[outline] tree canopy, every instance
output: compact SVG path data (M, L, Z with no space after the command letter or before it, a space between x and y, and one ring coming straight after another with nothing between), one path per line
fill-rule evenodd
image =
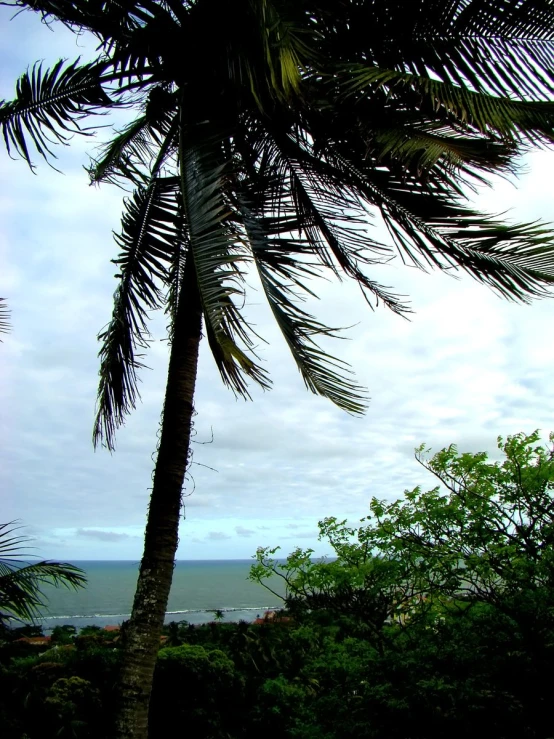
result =
M486 453L460 453L454 444L427 458L425 445L416 449L416 459L442 483L426 493L419 486L392 502L372 498L369 514L357 528L331 517L319 522L320 538L328 541L336 558L328 560L313 560L313 549L297 549L282 563L275 558L279 548L259 548L250 578L269 587L276 577L283 579L287 589L285 603L295 611L324 609L360 620L380 635L385 624L452 607L454 603L464 608L476 604L489 604L510 618L521 620L520 627L536 634L551 630L554 601L554 449L540 443L539 431L527 435L522 433L497 440L505 459L492 462Z
M547 227L532 223L512 224L468 207L466 190L492 174L516 171L516 155L531 146L551 146L554 116L552 65L553 8L542 0L519 2L414 0L410 5L372 0L272 0L125 1L5 0L5 4L38 12L46 23L56 19L77 32L90 32L98 39L98 57L89 63L59 61L48 69L38 62L18 80L14 101L0 103L0 123L8 151L34 166L36 156L53 161L55 143L68 143L74 133L89 135L99 113L123 107L136 111L136 116L93 156L88 170L93 183L110 182L133 187L117 238L119 279L112 318L101 334L101 366L95 439L112 447L116 430L138 399L137 378L149 340L148 322L151 311L165 307L174 323L185 255L193 254L206 334L222 378L236 393L248 397L248 383L270 386L270 378L253 353L259 338L243 314L246 269L253 269L307 387L353 413L362 412L367 398L343 364L318 346L318 338L337 334L302 308L302 299L313 293L310 278L326 272L356 280L370 304L382 303L401 315L410 311L406 303L375 277L378 266L396 256L423 269L463 270L508 298L524 300L545 294L554 277L552 237ZM370 215L380 215L392 240L383 243L367 226Z

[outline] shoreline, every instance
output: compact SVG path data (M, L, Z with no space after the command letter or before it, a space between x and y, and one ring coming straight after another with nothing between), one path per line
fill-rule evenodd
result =
M130 617L130 614L96 614L88 616L44 616L36 620L36 624L42 626L44 634L48 634L57 626L72 625L79 629L88 626L96 625L102 628L106 626L119 626ZM263 605L255 607L233 608L220 608L225 617L220 623L235 623L241 621L253 622L256 618L262 616L267 610L278 610L275 605ZM165 613L164 624L184 621L191 624L200 625L214 621L214 609L208 610L196 610L169 612Z

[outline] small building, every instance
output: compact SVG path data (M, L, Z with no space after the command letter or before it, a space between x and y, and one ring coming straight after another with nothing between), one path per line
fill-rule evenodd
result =
M264 625L270 623L286 623L291 621L291 618L287 616L282 616L273 611L266 611L262 617L258 617L252 622L256 625Z
M49 645L51 638L50 636L41 636L39 637L23 637L16 640L15 639L16 643L26 643L35 646L40 646Z

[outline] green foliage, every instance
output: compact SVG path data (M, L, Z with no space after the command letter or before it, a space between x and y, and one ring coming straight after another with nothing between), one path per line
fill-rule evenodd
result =
M423 493L419 487L405 493L405 497L391 503L372 499L370 513L357 530L334 518L328 518L319 523L321 539L326 538L337 558L330 561L312 561L312 550L296 549L282 565L272 557L278 549L259 548L250 578L270 587L271 578L282 577L287 587L286 603L297 612L303 610L328 609L357 618L377 633L382 633L386 623L396 620L400 622L432 611L437 615L442 609L477 602L489 603L539 630L550 627L554 605L554 498L554 464L552 450L539 444L540 436L537 432L529 435L519 434L497 442L506 459L490 463L486 453L459 453L454 445L440 451L428 462L424 461L425 447L420 447L415 454L419 462L438 477L443 486Z
M536 432L530 435L520 434L497 441L505 459L490 463L486 454L459 453L453 445L439 452L429 461L424 461L425 447L420 447L416 454L418 461L439 478L445 492L438 487L426 493L417 488L406 493L405 500L386 505L375 501L371 505L376 545L381 556L411 558L423 588L441 598L462 598L467 602L487 602L510 613L518 611L519 617L533 609L537 628L549 625L553 606L554 562L554 497L554 459L551 449L540 444L540 434Z
M315 687L286 724L294 737L419 737L466 736L477 723L480 733L496 737L549 736L548 694L549 672L554 665L554 561L553 557L554 459L552 448L541 444L538 431L497 440L503 459L490 462L486 453L461 453L452 445L427 459L424 446L415 451L419 463L438 477L442 485L424 493L418 486L396 502L372 500L369 514L357 529L331 517L320 522L320 536L330 542L337 559L312 561L312 550L295 550L283 564L274 559L277 549L259 549L250 578L271 587L272 578L283 578L287 588L286 602L297 619L307 625L297 629L326 634L322 642L312 638L312 650L295 677L268 682L264 700L271 695L273 714L291 715L290 697L296 694L299 678Z
M372 500L369 515L356 527L331 517L320 522L320 533L331 545L336 558L314 562L311 550L295 550L284 563L276 559L277 550L259 549L251 577L269 584L283 577L290 620L257 625L244 622L195 626L185 623L168 625L165 632L174 642L159 649L150 714L152 735L163 736L170 713L174 725L186 725L190 739L220 738L322 739L465 739L470 733L505 739L551 738L551 677L554 667L552 524L554 480L553 454L536 433L499 439L500 459L490 460L485 453L460 453L453 445L430 457L423 447L417 450L417 460L438 477L441 485L426 492L417 487L395 502ZM111 644L101 629L91 628L72 645L57 644L41 653L16 642L0 644L0 723L5 739L108 736L115 712L114 698L122 656L117 643ZM62 638L71 630L61 627L56 633Z
M44 636L43 627L39 624L25 624L25 625L18 627L8 629L9 636L13 639L19 639L23 637L40 637Z
M10 524L0 524L0 625L4 626L11 620L34 620L45 605L41 587L45 584L76 589L85 586L86 580L83 571L71 564L43 561L30 563L23 561L25 549L22 545L29 540L16 534L17 528Z
M183 644L177 647L166 647L159 650L150 709L150 730L154 736L162 735L167 724L167 707L171 707L171 720L174 725L186 725L188 735L192 737L227 737L230 728L240 717L237 713L241 704L241 691L240 678L236 673L234 664L222 650L208 649L198 645Z
M108 736L115 708L114 699L120 664L120 652L110 647L95 644L79 648L72 645L57 644L43 651L30 646L24 655L14 652L14 644L0 648L0 723L3 739L19 739L23 736L39 739L52 739L59 736L87 737Z
M68 645L73 643L77 630L75 626L71 625L62 625L54 627L51 633L51 643L54 644Z
M91 737L95 736L93 728L96 723L95 716L101 707L99 692L92 686L90 682L79 677L75 676L68 678L60 678L54 682L45 699L45 708L55 714L61 726L58 736L79 737Z

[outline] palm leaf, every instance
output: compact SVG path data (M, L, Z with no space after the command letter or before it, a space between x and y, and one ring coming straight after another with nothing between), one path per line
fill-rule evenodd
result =
M554 237L551 231L537 224L508 224L485 214L480 214L460 204L447 206L432 202L433 198L406 192L396 198L366 185L367 194L378 207L395 243L404 256L414 265L425 270L425 265L443 270L449 270L460 267L477 280L488 285L505 298L527 302L530 297L543 297L550 294L548 286L554 284Z
M52 69L43 71L42 64L38 63L18 80L15 99L10 102L0 101L0 122L4 139L9 153L14 151L33 166L28 146L29 139L44 160L55 156L51 149L52 143L66 143L74 133L89 135L89 131L79 126L79 121L103 107L109 107L112 103L102 87L102 75L105 65L101 63L78 65L78 60L65 66L61 59Z
M104 39L111 38L122 42L133 31L147 23L155 14L161 12L160 4L155 0L89 0L85 3L80 0L3 0L2 4L10 6L21 7L32 10L40 14L43 19L48 20L53 19L62 23L74 31L86 30Z
M329 268L340 278L341 274L356 280L370 306L373 300L381 302L397 314L401 315L411 312L405 303L383 286L368 277L363 271L362 266L381 264L390 258L390 247L367 236L368 214L359 197L346 178L334 178L329 167L306 150L311 144L306 141L300 143L273 130L273 137L266 138L265 144L270 150L267 156L281 172L281 183L277 182L281 200L288 196L298 220L298 228L324 266ZM282 183L285 178L288 182L289 191Z
M43 561L30 563L22 561L26 548L21 546L27 539L14 533L19 529L12 524L0 524L0 625L10 619L20 619L33 620L40 615L40 611L45 605L45 599L41 592L41 585L48 584L58 587L62 586L75 589L85 586L86 580L83 571L71 564Z
M356 193L370 206L377 206L400 252L413 264L423 269L427 266L445 270L460 267L468 272L476 279L488 285L505 297L525 301L531 296L547 296L554 268L554 236L542 226L530 224L506 224L465 207L448 192L426 188L417 182L412 188L409 183L399 182L395 185L390 172L378 170L368 165L363 156L356 162L341 155L337 148L327 151L326 159L317 158L303 147L296 146L296 168L320 177L319 191L334 192L339 185ZM301 179L296 198L301 199ZM287 147L293 152L290 140Z
M441 133L444 128L436 126L423 130L413 126L392 126L372 132L368 147L380 163L391 163L392 167L402 166L410 170L418 177L426 176L432 169L453 172L459 179L463 176L484 182L483 172L499 173L512 170L513 149L491 142L473 138Z
M301 81L301 72L311 55L311 51L308 45L304 43L294 23L284 17L279 11L278 3L267 0L257 0L250 2L255 18L255 28L261 37L268 87L271 93L279 99L286 100L299 92ZM249 70L249 75L253 91L257 87L255 75Z
M114 263L120 268L120 283L115 293L112 318L106 329L98 336L102 346L99 353L101 363L97 414L93 436L95 444L101 443L113 450L116 429L124 422L124 418L135 406L138 395L137 384L137 372L144 366L136 349L145 349L149 346L148 311L162 307L164 299L159 287L167 280L168 268L176 248L179 225L177 192L179 183L177 178L154 178L148 186L139 188L127 202L120 235L116 236L116 242L122 251Z
M168 335L169 342L173 342L178 307L185 271L186 258L191 254L190 236L186 227L184 219L182 198L179 198L176 237L175 241L176 245L168 268L166 282L167 287L165 312L169 316Z
M130 182L139 187L147 178L158 176L166 160L174 154L177 146L176 136L178 117L165 108L153 111L151 106L147 104L147 111L129 124L101 149L99 158L92 161L89 171L91 182L98 184L105 182L116 184ZM155 97L152 90L150 98Z
M367 407L365 391L348 376L351 372L347 364L327 353L318 346L315 339L322 336L339 338L336 329L325 326L300 307L298 290L302 288L305 293L312 293L304 284L305 277L316 276L317 272L301 257L304 252L304 245L293 240L280 238L269 238L263 222L255 217L251 210L243 205L242 212L256 266L268 303L308 389L330 400L339 407L353 414L362 414Z
M224 382L242 397L249 397L245 376L253 380L266 389L270 384L266 374L246 352L252 353L253 344L248 325L244 320L234 302L233 297L243 297L242 278L239 266L246 256L237 247L233 232L224 223L230 214L228 206L223 199L225 165L219 164L213 152L214 142L210 141L199 145L181 145L181 170L184 217L194 261L207 335L212 353Z
M428 0L406 3L386 3L381 0L369 0L361 3L343 3L339 15L333 2L319 12L320 50L324 58L360 62L440 80L477 91L521 99L545 100L554 90L554 50L552 44L554 37L554 8L548 0L527 0L520 2L505 0L453 0L446 2Z
M91 183L96 184L107 182L114 184L118 184L120 180L124 182L132 182L136 187L144 182L143 170L149 168L159 144L152 136L145 116L141 116L129 124L103 147L98 159L93 159L88 170Z
M11 311L9 309L4 298L0 298L0 333L9 333L11 329L10 316Z
M382 88L390 102L398 99L401 103L407 89L416 92L420 98L419 106L422 111L432 113L434 117L442 115L446 119L486 136L500 136L502 140L512 143L528 142L534 145L553 142L554 120L554 103L549 101L521 101L473 91L464 87L414 74L359 64L352 64L344 67L341 85L348 95L373 94L377 88Z
M0 623L7 618L13 618L25 620L35 620L40 614L41 610L47 604L41 592L41 586L45 584L76 589L86 584L86 579L80 569L67 563L58 563L46 561L41 561L35 563L19 566L0 561Z
M429 56L444 55L445 62L439 66L453 79L458 75L466 78L478 89L490 89L497 94L544 99L545 91L553 92L552 63L554 59L552 44L554 37L554 8L551 3L544 0L527 0L523 2L502 1L501 8L496 0L475 0L469 3L458 0L456 10L447 23L441 22L436 30L426 33L422 26L419 36L429 42ZM435 9L426 0L427 23ZM447 37L438 35L446 29L450 32ZM423 65L428 63L422 58Z

